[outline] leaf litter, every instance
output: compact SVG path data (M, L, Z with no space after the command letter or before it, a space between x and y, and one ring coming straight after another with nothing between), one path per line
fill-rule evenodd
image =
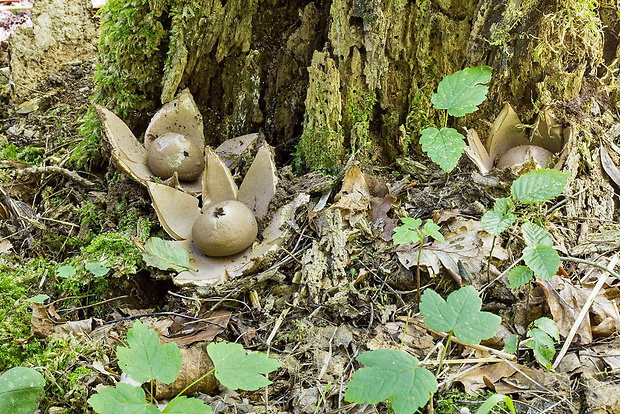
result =
M416 316L409 317L399 297L408 304L412 296L392 281L411 279L415 261L412 256L416 246L395 249L391 243L392 231L402 216L428 218L461 208L459 212L437 222L447 243L431 242L424 246L422 263L424 281L434 285L444 299L453 288L453 279L480 289L487 284L487 265L493 237L483 232L479 223L480 215L463 208L467 203L453 191L433 184L426 190L409 181L406 190L398 196L379 191L372 180L382 172L365 173L366 169L357 167L359 171L346 172L343 184L331 181L332 191L311 187L297 200L297 194L288 194L289 200L296 200L295 214L288 209L267 232L273 240L280 238L288 252L272 249L273 258L249 267L214 267L212 273L222 284L195 285L171 291L181 293L182 298L167 294L171 287L147 276L138 287L145 290L156 284L161 299L144 302L155 306L146 309L112 301L105 315L111 326L89 317L91 308L61 314L72 319L62 322L48 309L38 307L33 326L42 337L51 338L57 334L65 340L82 340L85 334L116 346L123 340L126 327L124 317L156 322L152 315L171 310L182 313L184 318L159 315L162 341L176 340L185 347L182 352L196 353L181 359L189 361L187 367L203 366L205 342L240 338L246 346L263 347L261 340L273 333L273 352L283 363L283 368L269 390L271 402L278 395L304 402L304 412L314 412L325 385L312 383L324 371L322 378L345 383L355 371L363 368L355 362L354 356L367 349L394 349L402 346L424 366L426 357L437 350L434 345L442 338L427 330ZM494 358L480 351L473 353L467 346L452 347L450 358L463 360L447 367L441 379L450 383L460 382L469 393L485 388L522 397L528 392L547 398L554 398L544 390L553 390L562 397L570 394L563 377L518 363L491 362L458 375L476 365L475 359ZM565 360L572 373L618 367L613 334L618 330L613 286L606 286L596 299L589 315L589 328L579 328L577 339L584 348L572 350ZM543 312L558 322L562 341L571 326L569 321L579 310L592 288L576 281L584 273L581 269L569 278L556 276L534 288L546 293ZM256 154L258 133L227 142L228 157L214 150L226 166L236 169L244 162L239 155L245 151ZM192 270L192 254L187 242L187 227L177 231L175 223L160 219L171 216L157 201L155 210L148 209L148 196L144 191L146 210L155 223L159 214L161 225L175 241L170 246L186 246ZM493 248L491 277L495 278L520 251L513 239L498 237ZM482 304L485 311L510 313L515 296L503 296L489 288ZM220 395L229 407L244 406L259 410L262 403L256 396L226 392ZM488 208L500 194L481 193L480 188L471 189L456 177L456 182L464 188L465 200L478 201ZM144 180L149 177L123 149L134 145L126 142L115 157L124 159L132 175ZM103 381L109 384L119 367L105 356L97 365L101 369ZM191 188L172 182L161 194L201 193L203 188ZM327 391L326 407L335 409L345 388ZM323 204L308 221L306 205L316 205L322 199ZM274 322L291 303L297 304L277 327ZM527 350L520 348L520 361L532 363ZM191 195L191 211L199 210L198 198ZM554 120L538 130L554 133ZM145 271L157 277L168 273L151 268ZM501 278L492 288L498 290L508 282ZM198 371L181 375L187 383ZM266 207L268 216L283 204ZM204 312L212 308L226 312L220 315ZM591 337L589 346L582 343L589 329ZM617 237L607 235L607 245L612 246ZM474 277L470 280L464 277L463 266ZM505 318L508 330L514 330L510 318ZM281 224L286 224L287 237L281 233ZM574 356L583 366L575 369ZM210 321L195 323L191 317ZM53 301L59 297L47 289ZM339 192L339 199L334 201L331 195ZM157 198L158 190L153 190L150 197ZM393 178L382 176L388 185ZM12 250L22 251L16 242ZM601 385L588 378L593 387ZM319 343L314 331L322 335ZM184 274L189 280L196 275ZM350 334L336 333L340 329Z

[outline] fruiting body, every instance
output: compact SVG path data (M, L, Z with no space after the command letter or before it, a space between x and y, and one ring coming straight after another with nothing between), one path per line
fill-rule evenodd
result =
M211 205L204 210L202 215L197 219L192 228L192 238L197 248L207 256L229 256L241 252L251 245L257 237L258 229L257 223L253 213L245 204L232 200Z
M170 132L162 135L152 142L149 148L148 155L148 160L149 166L155 175L163 179L170 178L176 171L180 180L186 181L190 181L198 178L204 169L205 161L202 149L182 135L174 132Z
M546 167L546 166L553 154L546 149L539 146L531 145L521 145L510 149L503 154L495 166L500 169L521 164L532 159L542 168Z

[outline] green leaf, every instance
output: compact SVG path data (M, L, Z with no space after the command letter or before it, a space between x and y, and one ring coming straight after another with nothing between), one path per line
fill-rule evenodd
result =
M61 278L69 278L75 275L76 273L76 269L72 266L66 265L59 267L56 271L56 275Z
M251 391L258 390L272 383L263 374L267 374L277 369L281 366L280 362L261 353L256 353L246 354L245 350L242 345L235 343L219 342L221 343L210 343L207 347L207 352L213 363L215 368L215 376L223 385L233 390L240 389Z
M420 310L424 318L424 323L432 329L444 332L452 331L457 339L468 344L478 344L481 340L488 339L494 336L501 322L501 318L489 312L480 311L482 302L475 288L471 286L465 286L450 294L446 300L432 290L427 289L421 297Z
M559 268L560 262L559 256L556 250L549 246L539 245L541 246L528 246L523 251L523 258L527 266L539 277L544 280L550 280L555 275Z
M534 328L528 332L528 336L530 339L525 342L525 345L534 351L534 355L537 361L548 369L552 369L551 361L555 353L555 345L552 338L546 333L540 329Z
M433 393L437 391L438 386L434 375L426 369L418 365L418 360L405 352L397 350L380 349L363 353L356 359L367 367L356 371L349 382L344 399L351 402L376 404L382 401L388 400L395 414L407 414L416 412L419 408L425 406Z
M212 414L213 412L210 406L209 406L201 400L194 398L188 398L184 396L178 396L171 401L166 407L163 411L164 414Z
M404 225L399 226L394 229L394 233L392 237L393 243L397 245L411 243L415 241L420 241L420 236L417 230L421 224L421 219L417 218L403 217L405 218L400 218Z
M511 413L516 414L513 403L511 397L500 394L493 394L480 406L476 412L476 414L488 414L492 409L494 407L498 404L504 402L509 409Z
M43 304L48 298L49 300L49 295L45 294L39 294L25 300L28 302L32 303Z
M526 204L550 200L560 195L564 189L567 183L569 175L553 169L539 169L541 170L532 171L523 175L512 183L511 190L513 196L516 201Z
M182 364L182 360L178 346L173 342L162 345L155 331L148 328L139 321L136 321L133 326L128 332L127 337L127 343L130 347L117 347L118 366L134 380L141 383L154 379L166 384L174 382L178 376L178 372Z
M115 388L110 387L102 388L99 392L88 399L88 403L94 409L96 413L103 414L162 414L156 407L147 404L144 390L140 387L135 387L125 383L117 383Z
M504 352L509 354L513 354L517 351L518 341L518 335L512 334L511 333L507 339L506 338L505 344L503 350Z
M483 85L491 81L492 68L488 66L477 66L464 69L447 76L442 79L437 88L437 93L432 94L431 101L435 109L447 109L449 115L455 116L459 117L469 113L475 112L480 104L485 100L488 92L488 87Z
M449 172L455 168L466 146L464 139L465 137L452 128L443 128L439 130L433 127L429 127L421 131L420 142L423 151L426 152L433 162L437 163L444 171Z
M109 272L110 268L107 266L103 265L100 263L85 263L85 268L96 277L103 277Z
M541 245L548 246L553 246L553 240L550 234L545 230L539 226L531 222L527 222L522 225L522 230L525 242L527 246L537 246Z
M501 198L496 200L493 207L493 211L500 213L503 215L507 214L513 211L513 206L512 199L507 197L503 198Z
M485 213L482 217L481 222L483 229L488 233L493 236L498 236L512 225L516 219L516 215L512 213L508 213L504 214L491 210Z
M546 333L556 341L560 340L558 328L556 323L552 319L545 317L540 317L534 321L533 325L538 328L539 328Z
M508 275L508 279L511 288L515 288L526 284L530 282L533 276L533 272L528 267L524 266L518 266L512 269Z
M188 252L181 248L172 248L167 241L157 237L152 237L146 242L143 257L147 265L155 267L162 270L170 270L181 271L190 269L189 256Z
M444 236L439 232L440 226L439 226L431 220L427 220L421 232L442 243L446 243Z
M44 377L37 371L33 369L24 367L17 367L12 368L0 375L0 413L7 413L20 414L33 413L39 405L38 400L44 393L45 381Z

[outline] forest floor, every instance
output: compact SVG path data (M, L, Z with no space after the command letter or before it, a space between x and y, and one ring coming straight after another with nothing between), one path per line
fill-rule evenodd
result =
M122 380L115 349L126 344L127 331L137 319L156 330L162 342L174 342L185 350L181 376L173 386L158 385L156 398L163 402L204 373L208 365L204 344L222 340L242 344L246 350L265 352L283 364L268 377L274 383L258 391L234 391L205 380L192 392L218 412L365 413L389 411L387 404L370 405L345 402L345 391L352 374L363 366L355 359L366 350L399 349L418 358L423 366L435 372L446 337L425 326L417 304L415 244L394 245L391 232L403 216L434 220L446 239L445 245L426 239L421 269L422 290L433 289L444 297L466 283L482 291L482 310L502 316L502 324L495 337L476 346L453 343L438 377L439 391L433 398L434 413L455 413L467 406L473 413L493 392L512 396L517 412L619 412L620 394L616 388L619 357L617 289L612 282L597 294L593 285L602 275L585 266L564 261L556 277L510 290L505 270L515 263L525 245L517 228L495 238L483 231L479 220L496 199L509 195L512 178L502 173L483 178L465 158L449 176L419 153L384 168L359 159L362 174L351 168L334 177L314 173L300 174L287 165L277 165L279 178L276 205L306 193L311 201L297 210L286 243L255 272L212 287L175 286L174 273L147 266L138 247L152 237L169 238L159 222L147 189L117 169L104 145L101 161L79 165L76 148L81 139L79 127L92 102L94 61L72 62L59 72L48 75L26 106L4 105L0 122L0 232L0 374L16 366L32 367L42 373L47 383L39 410L43 413L93 412L86 400L103 387ZM595 301L573 344L554 371L544 368L525 342L535 320L545 316L557 322L562 339L553 342L555 356L589 296ZM522 213L550 228L564 226L555 200ZM504 349L511 334L519 336L517 351L513 356L492 351ZM86 269L93 263L109 269L103 276ZM233 175L241 176L242 162Z

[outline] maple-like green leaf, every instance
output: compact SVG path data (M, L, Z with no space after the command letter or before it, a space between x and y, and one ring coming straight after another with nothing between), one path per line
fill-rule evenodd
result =
M23 367L14 367L0 375L0 413L13 413L11 414L33 413L37 408L39 404L38 400L44 394L45 381L44 377L37 371L31 368Z
M86 263L85 265L85 269L87 270L96 277L102 277L106 275L109 271L111 269L107 266L100 263L94 262L92 263Z
M540 278L544 280L550 280L555 275L559 268L560 262L560 258L556 250L549 246L541 245L537 246L528 246L523 251L523 258L527 266Z
M512 213L501 213L493 210L489 210L482 216L481 223L484 230L488 233L493 236L498 236L512 225L516 219L516 215Z
M431 289L427 289L421 297L420 310L424 318L424 323L432 329L443 332L452 332L457 339L468 344L478 344L481 340L488 339L494 336L501 322L501 318L489 312L481 311L482 302L475 288L471 286L465 286L450 294L446 300Z
M491 81L492 68L488 66L477 66L464 69L447 76L442 79L438 85L437 92L432 95L431 100L435 109L447 109L449 115L460 117L469 113L475 112L480 104L485 100L488 92L488 87L484 85Z
M421 224L422 220L418 218L404 217L400 219L403 223L403 226L399 226L394 229L394 233L392 237L393 243L397 245L411 243L415 241L420 241L420 234L417 230Z
M439 130L433 127L428 127L421 131L420 142L423 151L427 153L431 160L440 166L444 171L449 172L455 168L466 146L464 140L464 136L452 128L443 128Z
M439 226L431 220L427 220L421 232L442 243L446 243L444 236L439 232L440 226Z
M196 398L188 398L184 396L177 396L169 403L163 411L163 414L212 414L213 412L210 406L203 402L203 401Z
M147 404L144 390L140 387L135 387L125 383L117 383L115 387L107 387L102 389L96 394L92 396L88 399L88 404L99 414L162 414L155 406Z
M407 414L414 413L428 402L432 393L436 392L438 386L434 375L426 369L418 365L418 360L404 351L383 349L363 353L356 359L367 367L356 371L349 382L344 398L349 402L374 404L388 400L395 414Z
M136 321L133 326L128 332L127 337L127 343L130 347L117 347L118 366L134 380L141 383L154 379L163 383L168 384L175 381L182 363L182 360L178 346L173 342L162 345L155 331L148 328L139 321Z
M172 248L167 241L157 237L153 237L148 239L144 247L143 257L147 265L155 267L162 270L170 270L181 271L190 269L189 255L187 251L181 248Z
M528 267L524 266L517 266L509 272L508 276L508 280L511 288L515 288L526 284L530 282L533 276L533 272Z
M221 343L210 343L207 347L207 352L214 365L216 378L225 386L233 390L240 389L251 391L257 390L271 384L271 381L266 378L263 374L267 374L277 369L281 366L280 362L262 353L255 353L247 354L242 345L235 343L219 342Z
M553 169L540 169L524 174L512 183L511 192L516 201L526 204L550 200L560 195L566 186L569 175Z
M559 334L559 330L556 323L552 319L545 317L540 317L533 322L533 325L546 333L556 341L560 340Z
M526 346L533 350L536 360L548 369L552 369L551 361L555 353L555 345L552 338L546 333L540 329L534 328L527 333L529 338L525 343Z
M522 230L525 242L527 246L537 246L541 245L548 246L553 246L553 240L550 234L546 230L539 226L531 222L527 222L522 225Z

